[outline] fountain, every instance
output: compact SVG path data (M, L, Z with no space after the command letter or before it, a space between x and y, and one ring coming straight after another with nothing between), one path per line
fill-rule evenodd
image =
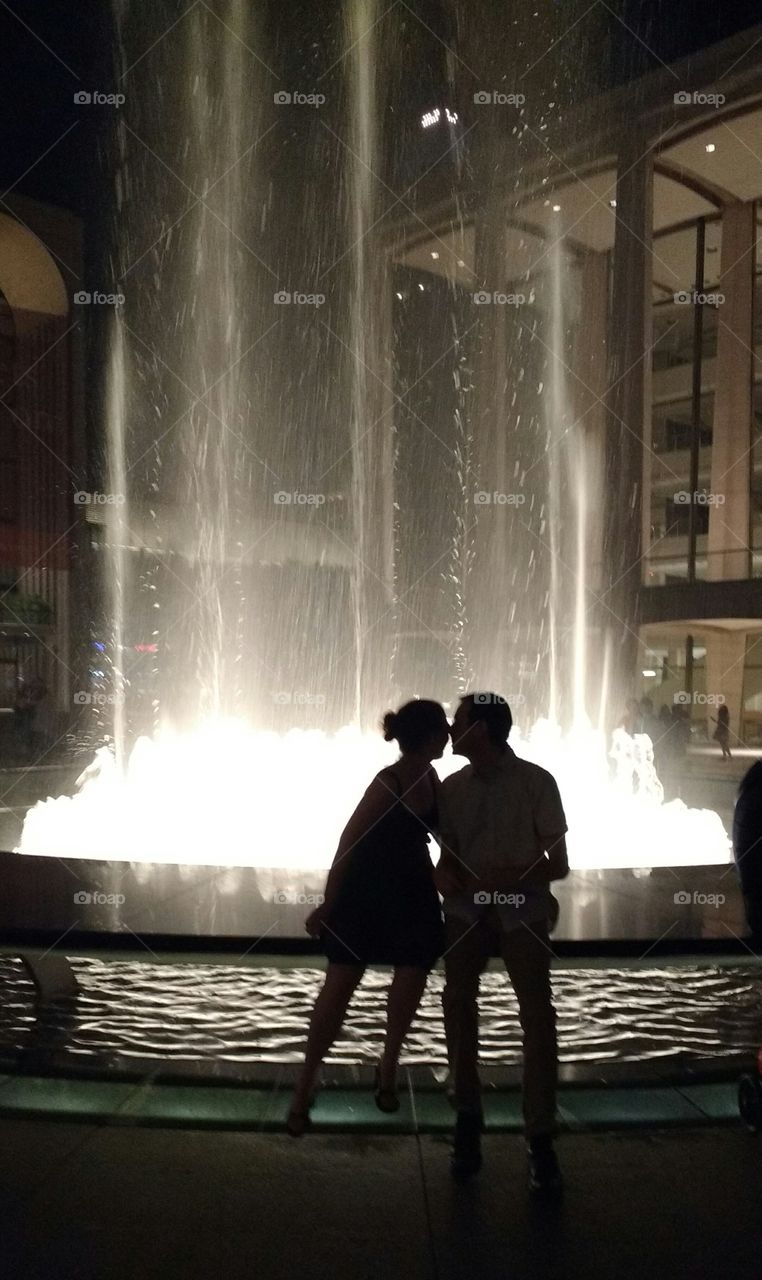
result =
M224 900L235 900L239 931L299 933L305 899L318 892L347 814L375 771L394 756L374 728L381 711L404 695L440 696L450 707L476 676L516 699L520 729L512 745L556 773L569 814L571 866L593 873L728 864L729 844L718 815L663 800L648 740L619 734L608 748L606 654L592 709L586 614L601 468L595 443L576 422L567 379L574 275L560 239L552 247L530 324L545 348L545 377L534 392L548 457L533 478L543 493L529 505L542 514L545 586L531 602L545 650L542 662L527 648L520 691L512 683L517 654L506 655L507 604L500 603L494 624L484 608L504 567L508 537L524 518L518 505L474 512L472 494L481 477L498 491L515 482L502 436L490 454L466 395L464 336L456 328L453 361L459 391L450 451L463 501L448 512L451 550L443 587L454 622L446 643L453 679L448 688L399 688L401 619L418 615L399 576L395 544L399 483L391 343L392 270L383 235L383 116L386 64L395 57L398 15L383 13L378 0L349 0L346 22L325 33L328 69L306 57L298 84L267 22L244 0L217 0L190 8L170 36L150 46L150 6L115 4L119 73L131 91L102 157L117 179L106 256L127 300L111 326L106 395L106 491L120 495L103 528L113 596L103 686L115 709L108 740L82 775L77 795L39 802L27 815L18 851L23 856L96 863L104 885L131 884L140 904L194 898L182 919L200 931L225 931ZM172 911L133 915L111 903L92 918L108 928L174 927ZM525 712L542 667L550 673L544 713L530 724ZM152 683L128 668L135 650L150 653ZM474 563L487 588L476 616L471 579ZM197 868L211 868L200 905ZM298 173L297 158L306 154L314 167ZM489 374L489 352L475 375ZM448 755L442 774L461 764Z

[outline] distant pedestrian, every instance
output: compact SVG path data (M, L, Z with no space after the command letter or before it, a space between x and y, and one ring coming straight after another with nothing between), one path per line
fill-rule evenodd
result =
M729 743L730 731L729 710L726 704L722 704L719 708L716 720L716 728L713 734L713 739L716 740L721 748L723 761L732 759Z
M627 702L625 711L619 725L628 735L633 736L641 731L642 717L641 706L636 698L630 698Z
M672 709L672 715L674 730L673 740L675 753L678 758L684 760L690 741L692 730L690 713L681 705L675 704Z
M662 704L658 716L654 722L654 733L652 738L654 754L654 764L658 775L663 782L671 767L672 743L672 736L674 728L674 721L667 704Z
M35 701L32 681L19 676L17 683L16 694L14 704L14 721L16 744L22 758L31 754L33 743Z
M32 714L30 728L30 735L31 747L36 757L41 758L51 743L50 720L51 710L47 686L41 677L35 676L30 682L30 700L32 708Z
M639 705L640 717L640 732L647 735L651 740L653 745L658 735L659 724L657 718L654 713L653 703L651 698L646 696L642 698Z

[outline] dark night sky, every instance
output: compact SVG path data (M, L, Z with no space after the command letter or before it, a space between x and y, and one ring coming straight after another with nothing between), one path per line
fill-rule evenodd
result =
M90 191L95 118L83 118L72 100L75 90L92 85L108 91L108 42L105 32L106 0L77 0L76 4L55 0L3 0L0 9L0 46L3 68L0 86L0 195L18 182L18 191L81 211L87 210ZM609 6L659 57L667 62L751 26L760 20L759 0L612 0ZM610 81L630 79L658 65L652 53L612 18L615 35ZM307 41L319 35L321 11L337 0L277 0L282 21L293 22L294 33L307 33ZM448 25L442 10L454 6L454 0L409 0L409 7L438 34L447 39ZM417 112L432 88L419 80L411 92L410 110ZM441 64L441 45L431 36L431 56L426 63L433 78ZM168 22L188 6L165 0ZM301 35L295 39L295 59L301 57ZM58 141L70 125L75 125L68 137Z

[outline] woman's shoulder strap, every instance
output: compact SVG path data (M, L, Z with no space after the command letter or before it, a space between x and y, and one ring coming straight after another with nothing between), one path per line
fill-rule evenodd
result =
M393 766L387 766L378 773L377 777L387 786L391 783L393 787L394 793L398 798L402 795L402 788L400 780L395 771Z

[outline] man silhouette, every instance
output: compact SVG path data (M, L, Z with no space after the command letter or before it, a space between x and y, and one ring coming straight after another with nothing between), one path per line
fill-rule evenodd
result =
M451 728L453 750L469 759L469 765L443 781L441 824L442 853L435 876L444 901L446 935L444 1007L445 1027L457 1115L452 1158L453 1175L462 1180L480 1169L482 1116L478 1065L478 993L480 976L495 948L499 949L517 997L523 1037L523 1108L531 1190L538 1192L560 1192L561 1176L555 1152L557 1063L556 1021L551 992L549 932L556 923L559 907L549 888L550 881L564 878L569 870L564 836L567 825L556 781L546 770L516 756L506 742L513 722L509 706L498 694L486 693L462 697Z

